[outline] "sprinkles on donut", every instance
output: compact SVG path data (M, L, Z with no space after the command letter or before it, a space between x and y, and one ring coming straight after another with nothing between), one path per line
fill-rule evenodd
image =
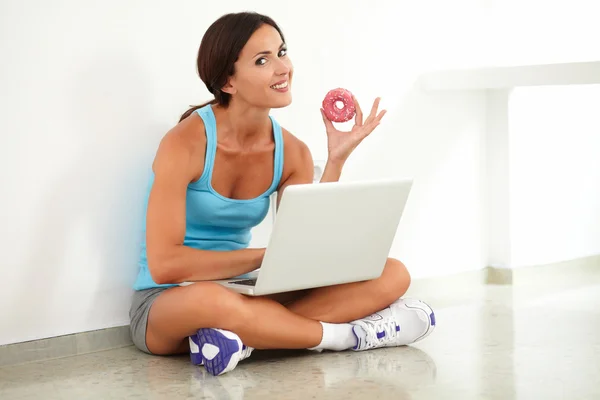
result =
M355 114L355 107L354 102L352 99L352 94L349 90L342 88L337 88L328 92L323 101L322 104L325 115L331 122L346 122L353 118ZM344 104L343 108L338 108L337 103L338 101Z

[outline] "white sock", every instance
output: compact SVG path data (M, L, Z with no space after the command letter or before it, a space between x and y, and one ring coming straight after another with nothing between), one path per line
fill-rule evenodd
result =
M350 324L345 323L341 324L334 324L321 322L323 332L321 341L318 346L308 349L318 351L325 350L342 351L354 347L357 343L357 339L352 329L354 327Z

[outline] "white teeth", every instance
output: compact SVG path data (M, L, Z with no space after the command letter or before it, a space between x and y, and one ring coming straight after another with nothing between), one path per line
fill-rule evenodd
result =
M277 89L281 89L289 87L288 86L288 81L287 81L283 83L278 85L272 85L271 88Z

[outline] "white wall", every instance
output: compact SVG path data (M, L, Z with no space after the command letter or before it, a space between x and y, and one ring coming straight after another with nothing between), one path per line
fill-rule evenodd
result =
M216 2L180 1L74 1L11 0L0 3L0 107L1 213L0 236L3 289L0 293L0 345L127 324L129 299L136 271L142 203L148 170L158 142L188 106L210 98L195 72L195 57L204 30L223 13L249 9L247 1ZM327 90L341 85L355 92L366 110L376 96L383 96L382 106L390 110L383 123L348 161L343 180L409 175L417 179L391 254L404 260L415 278L478 269L486 265L483 201L485 177L480 170L484 160L485 98L481 93L423 94L413 84L422 71L485 64L493 53L485 46L492 1L484 0L417 2L388 0L369 7L365 1L322 1L317 12L299 4L264 0L251 3L254 10L271 15L284 29L296 70L293 106L272 112L277 119L309 145L316 160L326 157L326 140L318 107ZM265 242L268 229L259 230L253 244Z
M488 0L487 5L487 33L489 44L486 53L486 64L495 66L541 64L586 61L595 61L600 59L600 47L597 42L600 32L600 26L596 20L600 7L597 0L546 1L542 0Z
M545 264L600 254L600 117L597 110L600 103L600 85L523 88L514 90L510 102L509 134L510 148L510 216L511 267Z
M247 2L211 3L210 8L197 1L162 2L74 1L12 1L1 2L2 108L4 116L0 121L3 195L1 199L2 221L0 231L4 288L0 293L0 344L10 343L127 324L130 287L136 272L141 211L146 175L158 141L188 106L210 98L195 72L195 56L202 36L208 25L225 12L246 10ZM282 124L308 143L317 159L326 157L325 135L318 109L323 95L332 87L343 86L355 92L366 110L376 95L383 97L382 105L390 110L385 122L349 162L344 179L415 175L418 180L392 255L405 260L416 276L480 268L481 252L477 244L479 217L470 210L478 205L478 137L482 119L468 109L480 106L479 96L427 99L412 92L411 85L421 70L476 60L482 41L470 35L469 27L481 28L477 5L467 1L451 7L439 1L441 14L432 14L426 4L387 2L367 9L364 2L323 2L315 13L300 5L264 1L253 3L254 10L272 15L284 29L296 69L294 103L289 109L273 111ZM265 242L267 229L258 232L253 244ZM338 44L332 47L326 37L334 37ZM448 15L462 20L457 25Z

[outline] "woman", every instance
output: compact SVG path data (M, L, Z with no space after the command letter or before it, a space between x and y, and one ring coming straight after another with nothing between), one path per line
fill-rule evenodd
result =
M254 349L363 350L378 347L410 344L427 336L435 324L432 311L424 302L400 299L410 285L410 275L400 260L388 259L381 277L375 280L262 297L247 297L209 281L242 275L259 267L266 249L247 249L250 229L260 223L269 209L269 194L285 191L286 186L313 182L313 161L308 147L269 116L270 109L290 105L293 73L283 34L272 19L256 13L227 14L211 25L202 40L198 56L198 73L215 99L205 105L194 107L182 115L179 123L163 137L153 163L153 177L147 205L146 232L130 315L133 340L138 348L150 354L167 355L191 351L192 361L205 367L214 376L231 370ZM356 99L357 109L355 125L351 132L339 132L322 114L328 137L328 158L322 181L337 181L346 160L356 146L378 126L386 111L378 112L379 98L365 121ZM197 281L185 287L177 284L189 281Z

